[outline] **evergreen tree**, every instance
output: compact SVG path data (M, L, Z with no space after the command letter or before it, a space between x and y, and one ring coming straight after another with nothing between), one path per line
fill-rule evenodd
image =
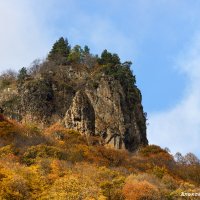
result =
M71 51L68 57L68 61L71 62L73 62L80 63L82 59L83 51L81 47L82 46L76 45L75 45L73 49Z
M49 54L48 56L48 60L53 61L54 61L59 64L65 64L67 60L67 58L70 52L70 47L68 43L68 42L67 38L66 40L62 37L57 41L56 41L52 48L52 49Z
M119 64L120 64L120 59L118 55L117 54L113 54L112 57L112 62L114 65Z
M66 54L67 52L67 57L69 55L71 50L71 46L70 46L67 38L66 37L65 42L67 50Z
M100 64L105 64L112 63L112 54L105 49L102 53L101 56Z
M108 64L113 65L120 64L120 59L118 55L117 54L113 54L109 52L105 49L102 53L101 56L102 57L98 59L98 63L102 65L106 65Z
M86 45L85 44L84 48L83 52L84 50L84 54L90 54L90 50L88 46Z

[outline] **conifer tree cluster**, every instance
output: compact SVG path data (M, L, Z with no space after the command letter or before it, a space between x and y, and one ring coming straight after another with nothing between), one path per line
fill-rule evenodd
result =
M75 45L72 49L68 42L68 40L62 37L57 41L55 42L51 50L48 55L48 61L52 61L56 63L57 64L78 63L80 63L84 64L92 61L91 60L91 59L95 59L98 64L101 65L108 65L112 66L114 65L121 64L119 56L115 53L113 54L108 51L105 49L102 53L100 57L98 57L98 55L95 56L90 53L90 50L88 46L86 44L83 49L80 45Z

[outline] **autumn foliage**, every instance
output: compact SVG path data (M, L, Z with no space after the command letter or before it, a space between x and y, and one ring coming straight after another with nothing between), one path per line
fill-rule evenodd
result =
M160 196L158 189L153 185L146 181L139 181L141 182L135 181L131 181L133 182L128 182L124 185L123 190L124 195L126 199L127 200L139 200L139 199L154 200L161 199Z
M171 200L180 198L181 192L198 192L200 183L200 167L199 160L192 153L185 156L178 155L178 159L174 157L167 151L155 145L150 145L142 148L134 153L130 153L124 150L115 150L101 145L96 137L86 137L75 131L64 128L61 124L57 123L45 129L40 128L35 124L19 124L0 115L0 199L5 200L35 200L39 199L44 200L52 199L59 200L139 200L147 199L152 200Z

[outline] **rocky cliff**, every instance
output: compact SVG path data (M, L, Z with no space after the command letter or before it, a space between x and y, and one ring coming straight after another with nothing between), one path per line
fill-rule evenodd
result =
M17 81L1 89L0 107L7 116L25 122L36 122L44 126L60 121L69 129L74 129L87 136L90 135L98 137L102 144L111 146L120 149L127 149L134 152L141 145L147 145L148 143L146 136L146 117L143 111L141 94L135 83L135 78L130 69L130 63L127 62L123 63L117 62L101 63L105 60L101 57L101 60L88 53L81 61L71 60L65 63L58 63L54 61L48 60L39 65L39 69L33 71L25 74L25 76L19 76ZM115 59L114 53L112 59Z
M118 149L126 148L131 151L137 149L140 144L147 144L145 119L142 108L141 104L138 100L132 108L127 103L126 98L127 98L126 94L123 88L119 82L111 77L102 77L97 88L85 87L83 91L78 91L73 98L72 103L66 114L64 120L66 127L70 128L74 128L81 132L86 133L97 135L101 136L104 140L104 143L113 146ZM134 88L136 93L140 91L136 88Z

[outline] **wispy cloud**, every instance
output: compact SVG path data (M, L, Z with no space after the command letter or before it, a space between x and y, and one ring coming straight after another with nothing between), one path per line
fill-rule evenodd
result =
M200 92L199 88L200 82L200 34L198 34L184 52L182 52L180 56L177 60L177 69L186 74L188 78L187 86L185 89L185 93L183 99L173 108L167 111L157 113L153 113L149 115L149 121L150 125L148 130L150 143L160 144L163 147L168 146L172 151L174 153L178 151L183 152L181 153L193 152L200 156L199 144L200 140Z

